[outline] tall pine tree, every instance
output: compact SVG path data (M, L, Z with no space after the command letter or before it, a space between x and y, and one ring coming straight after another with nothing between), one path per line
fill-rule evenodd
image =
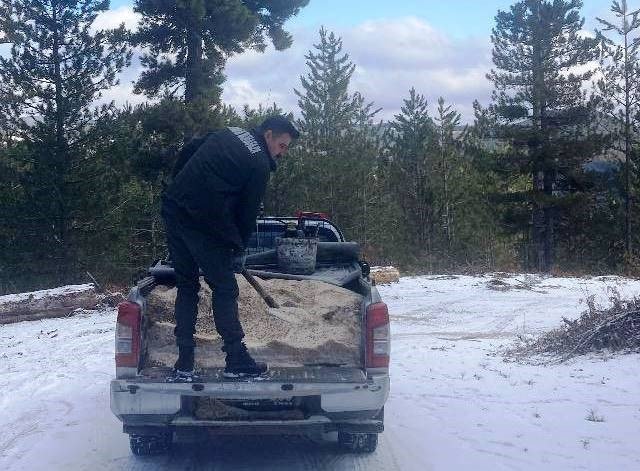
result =
M597 89L601 103L600 109L605 116L603 121L608 133L613 137L612 148L624 154L625 221L624 240L625 252L628 258L631 252L632 232L632 201L633 159L634 147L638 146L637 135L638 120L640 116L640 66L639 57L640 37L638 33L640 26L640 10L630 11L626 0L620 2L613 0L611 10L616 20L612 22L597 17L597 20L604 29L597 34L602 46L602 54L600 60L601 77L597 83Z
M422 260L433 253L436 227L437 223L435 194L438 183L435 176L437 138L435 124L429 115L427 99L413 88L409 92L409 97L404 99L400 112L390 124L386 137L386 174L387 190L394 193L399 202L402 218L396 226L402 228L407 237L402 244L409 255L413 252L413 256Z
M437 116L435 118L438 149L439 171L442 184L441 189L440 216L448 250L451 249L453 222L454 217L451 180L452 178L452 171L457 165L457 161L460 154L458 150L459 145L454 134L461 121L461 115L449 105L445 105L445 101L443 97L438 98Z
M300 78L302 91L295 90L302 115L301 123L307 135L307 139L318 144L329 141L351 126L357 111L357 97L349 95L349 85L356 66L350 61L348 54L342 52L343 47L342 40L333 33L321 28L319 32L320 42L314 45L315 51L311 51L305 56L309 70L308 74Z
M378 111L358 92L350 93L350 81L355 69L347 53L343 53L342 39L322 28L320 32L320 42L306 56L309 73L301 78L302 90L295 90L302 117L299 124L303 132L303 138L290 158L297 165L296 172L307 176L294 183L299 190L299 198L304 208L327 211L341 224L349 236L364 241L367 237L366 210L369 197L364 186L372 178L377 152L377 136L373 129L373 118Z
M580 171L580 164L593 153L592 144L586 137L592 115L586 106L582 87L593 75L593 70L581 71L580 67L589 64L596 56L596 40L579 34L585 21L580 16L581 0L520 0L507 11L498 11L492 35L494 69L488 75L495 88L494 94L495 110L504 133L513 145L513 152L510 158L515 170L531 179L529 191L520 195L531 208L531 228L533 244L531 268L543 271L550 271L554 265L555 233L560 207L569 203L568 194L575 190L575 173Z
M141 59L145 70L136 84L136 90L152 97L167 93L176 96L183 95L185 103L193 103L202 99L207 105L218 104L221 85L224 79L222 72L228 57L248 49L264 51L269 38L277 50L288 48L292 42L291 35L284 30L284 23L307 5L309 0L280 0L276 1L256 0L247 1L231 0L135 0L134 10L141 15L140 27L135 36L135 42L149 50Z
M41 268L52 267L57 281L63 282L74 274L73 236L84 229L83 213L87 208L87 201L99 198L93 187L101 176L95 160L93 125L100 116L110 112L109 105L96 109L93 104L104 91L117 83L117 75L128 63L130 58L124 29L93 32L92 27L97 15L109 8L106 0L0 0L0 28L11 47L9 55L0 58L0 112L5 114L10 131L21 152L11 154L15 160L10 163L19 178L20 190L24 196L21 220L8 223L22 225L17 228L29 242L29 252L24 255Z

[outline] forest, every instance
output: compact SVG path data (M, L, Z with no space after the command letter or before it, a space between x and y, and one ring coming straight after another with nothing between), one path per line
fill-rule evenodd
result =
M310 1L218 0L135 0L134 9L141 17L137 29L95 30L96 16L110 8L106 0L0 0L0 253L0 294L92 281L105 285L126 285L139 277L153 261L167 256L159 203L181 145L211 130L226 126L256 127L268 114L289 114L303 134L273 173L264 203L266 215L293 215L296 210L325 211L350 240L360 242L364 257L371 265L395 265L404 273L472 273L499 271L582 275L619 273L634 276L640 273L640 210L635 200L639 187L638 162L640 113L639 10L633 10L625 0L613 0L610 19L595 18L599 28L586 32L581 0L521 0L496 13L491 34L493 67L485 72L493 90L490 103L473 102L474 118L468 124L447 96L429 104L425 90L407 89L399 113L389 120L379 119L380 108L351 85L357 67L340 37L326 27L319 30L316 43L305 55L307 68L294 91L299 108L285 110L277 103L237 109L222 102L226 61L232 56L271 47L283 51L295 40L285 28L287 20L299 14ZM149 99L142 105L98 104L103 94L119 83L120 73L131 64L133 50L142 51L142 69L133 90Z

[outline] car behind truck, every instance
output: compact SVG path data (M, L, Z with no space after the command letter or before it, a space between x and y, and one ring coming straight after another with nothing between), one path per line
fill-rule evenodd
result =
M369 278L367 265L359 260L341 258L339 248L345 245L343 236L337 227L325 218L317 215L308 215L297 218L262 218L257 221L256 231L251 240L247 267L251 273L264 279L319 280L348 289L362 297L359 313L359 345L352 346L359 352L357 364L344 365L312 362L294 366L270 365L269 371L261 377L249 379L227 379L222 376L222 368L213 367L202 369L196 383L167 382L170 368L148 364L150 323L146 299L155 287L172 283L171 266L158 262L130 292L127 300L118 306L115 346L116 378L111 381L111 410L123 422L123 431L129 435L132 452L138 456L167 452L174 440L193 440L213 434L307 434L337 432L339 443L351 452L373 452L377 446L377 436L384 429L384 405L389 393L389 363L390 341L388 309ZM293 222L302 225L323 243L315 273L304 276L288 274L269 264L269 255L274 249L276 240ZM201 413L206 408L224 408L225 413L211 416Z

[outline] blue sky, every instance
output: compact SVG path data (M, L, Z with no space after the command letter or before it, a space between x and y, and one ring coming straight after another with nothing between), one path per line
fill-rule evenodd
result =
M396 1L380 0L311 0L308 6L304 8L298 16L289 21L289 25L294 27L343 26L352 26L368 20L415 16L423 19L440 28L445 29L455 36L460 37L474 35L487 34L491 29L497 9L507 10L514 2L510 0L400 0ZM584 0L583 15L591 18L608 10L610 4L609 0ZM111 4L112 8L134 4L128 0L113 0Z
M345 26L354 25L369 20L415 16L423 19L457 37L489 34L496 13L499 9L506 10L515 2L511 0L400 0L396 1L380 0L311 0L308 6L294 19L290 22L291 25L313 27L321 24ZM583 11L586 16L593 16L594 13L599 14L610 4L604 0L585 0Z
M248 52L229 60L226 69L227 80L224 86L223 101L235 106L277 103L284 108L296 113L298 104L292 89L300 87L300 76L306 73L304 56L318 40L318 29L323 26L343 39L344 50L357 68L352 80L352 91L360 91L370 101L383 108L380 118L388 119L397 113L410 88L414 87L434 104L441 95L462 113L465 121L472 120L472 103L475 98L486 105L489 101L492 86L484 76L492 68L490 35L498 9L507 10L514 0L367 0L311 0L310 4L286 24L295 41L290 49L280 52L270 49L264 54ZM131 94L131 82L141 72L136 62L123 76L121 85L110 95L118 101L140 102L145 98ZM593 31L596 16L608 16L610 0L584 0L583 15L586 19L585 30ZM116 24L123 21L135 24L130 1L114 0L107 24ZM640 0L629 1L630 8L639 8Z

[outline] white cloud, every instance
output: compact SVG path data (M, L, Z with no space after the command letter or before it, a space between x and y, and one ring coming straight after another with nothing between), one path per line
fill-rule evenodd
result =
M102 97L97 103L109 103L112 101L121 106L125 104L135 105L150 101L146 96L133 93L133 85L129 82L121 83L103 92Z
M408 96L408 90L413 86L435 106L438 97L442 96L459 110L468 121L473 120L472 103L476 98L483 102L488 102L492 84L484 77L491 67L491 46L489 37L457 40L436 29L422 19L412 17L398 19L369 21L352 28L335 30L335 34L343 39L343 50L357 67L351 82L352 91L361 91L367 100L384 109L378 116L383 119L390 119L399 112L402 100ZM253 90L252 99L259 98L261 94L268 94L269 100L261 102L267 106L275 99L286 110L297 111L297 99L292 89L301 89L299 77L308 73L304 57L319 39L318 31L294 31L294 44L289 50L277 51L270 48L263 54L251 52L233 58L228 62L226 73L228 79L223 97L227 103L232 96L235 103L242 99L236 85L230 84L234 80L245 80Z
M354 87L364 93L366 97L384 108L380 116L386 120L399 113L403 98L407 98L409 89L414 87L418 93L425 95L434 110L438 97L442 96L463 114L464 120L472 120L472 103L475 98L487 103L490 94L491 86L485 75L491 67L491 45L488 37L482 38L454 39L421 19L413 17L368 22L343 34L344 47L358 68L353 81Z
M103 91L102 96L98 103L108 103L113 101L118 105L130 104L134 105L149 101L151 101L144 95L133 93L133 83L139 76L142 69L140 63L140 53L135 51L132 60L132 65L126 69L118 76L119 84L107 90Z
M368 101L372 101L384 110L377 117L390 120L399 110L411 87L427 97L434 109L438 97L442 96L462 113L466 121L473 120L472 103L476 98L485 103L489 100L491 85L484 75L491 69L491 44L488 36L480 38L455 39L436 29L425 21L414 17L397 19L368 21L355 27L334 30L335 34L343 39L343 50L357 67L352 80L352 91L360 91ZM249 51L229 59L225 72L227 79L222 97L225 103L241 108L245 103L254 108L260 104L268 106L275 102L284 109L298 114L297 98L292 89L301 89L300 76L308 73L305 56L319 40L318 31L307 30L292 31L294 39L292 47L284 51L276 51L270 46L265 53ZM126 90L131 88L127 82L136 78L141 70L137 62L125 74L117 93L112 94L118 102L127 101ZM133 11L120 7L121 14L103 19L103 25L114 26ZM128 102L137 103L142 99L138 96L128 97Z
M121 6L121 7L103 12L98 15L92 26L92 31L96 31L106 29L113 29L119 27L123 22L126 28L133 31L137 29L137 26L140 16L139 14L134 12L132 6Z
M343 40L346 46L354 50L354 56L366 62L374 61L384 64L385 68L406 67L413 69L440 62L447 58L447 53L452 47L451 41L423 20L411 17L401 19L368 21L350 31L343 32Z
M230 79L225 83L224 98L224 102L229 105L233 106L237 109L242 109L245 104L255 109L259 105L270 105L274 103L281 104L285 98L283 94L279 92L275 92L269 89L265 90L256 88L248 79Z

